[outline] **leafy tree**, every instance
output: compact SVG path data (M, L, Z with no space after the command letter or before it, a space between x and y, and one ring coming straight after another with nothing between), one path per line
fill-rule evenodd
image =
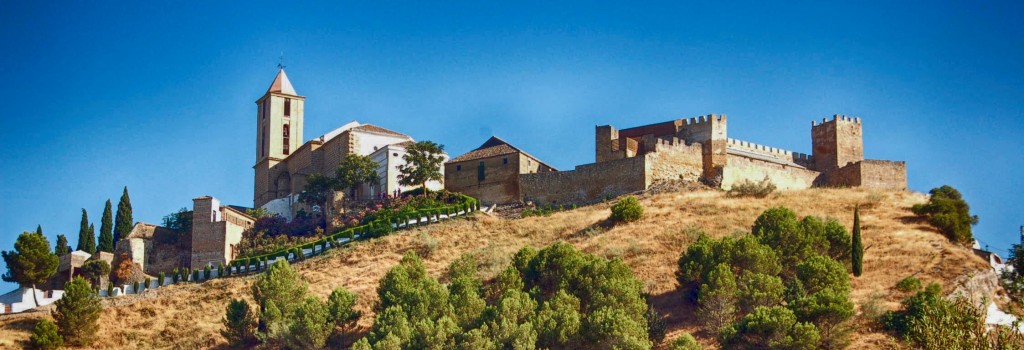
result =
M165 215L162 219L162 226L163 226L180 234L187 234L191 233L193 222L193 211L183 207L176 212Z
M117 260L117 265L113 273L115 280L120 284L126 284L135 281L136 271L140 269L127 254L122 252Z
M978 217L970 214L970 208L959 191L947 185L933 189L929 192L931 196L927 204L916 204L911 208L915 214L926 217L931 225L937 228L941 233L954 242L965 245L971 244L973 240L971 226L978 224Z
M444 161L444 146L430 141L420 141L406 147L406 154L402 156L406 164L399 167L399 183L404 186L411 186L420 185L424 192L424 196L428 191L426 184L430 180L439 181L443 180L443 175L441 171L441 166Z
M693 336L688 333L684 333L673 341L671 343L669 346L669 350L701 350L702 348L700 344L696 340Z
M950 301L942 297L940 285L931 284L922 291L904 300L900 309L886 313L882 318L883 326L901 338L922 349L1018 349L1024 347L1024 337L1015 329L1003 326L996 326L990 331L985 323L985 317L982 309L961 298Z
M116 243L113 239L112 227L113 225L110 200L108 199L105 204L104 210L102 215L98 246L98 251L113 252Z
M91 260L82 265L81 270L82 275L91 283L94 285L99 285L101 278L110 274L111 270L111 266L104 260Z
M774 306L772 307L758 307L751 313L745 316L737 325L723 331L723 342L726 348L751 349L792 349L809 350L817 348L820 338L820 334L814 325L806 322L798 322L793 312L783 306Z
M318 173L310 174L306 179L307 183L299 196L299 201L311 205L317 205L323 208L333 190L335 184L335 180Z
M797 219L795 212L783 207L769 208L756 219L752 231L753 235L762 243L773 248L777 253L783 266L792 267L814 253L816 247L828 246L823 237L810 237ZM783 273L789 275L792 271L788 269Z
M761 306L769 307L774 306L781 305L784 299L784 285L782 279L774 275L744 271L740 276L738 283L737 297L739 309L741 314L746 314L752 312L756 307Z
M553 349L570 348L569 344L574 344L579 335L583 317L579 312L581 308L579 299L563 290L560 290L549 300L542 304L536 318L536 327L538 335L538 345L543 348Z
M378 164L369 157L355 154L349 154L340 162L335 175L334 190L349 190L345 197L347 198L349 193L352 193L359 185L364 184L375 186L380 184L379 174L377 173Z
M100 300L87 281L80 277L76 277L66 284L63 297L56 302L56 307L53 316L62 336L66 342L76 346L90 346L95 340L95 335L98 329L98 321L102 309Z
M57 349L63 346L63 339L59 333L56 325L48 319L43 319L36 324L32 332L30 339L30 343L34 349L46 350Z
M852 241L851 247L852 269L853 275L859 277L863 272L863 257L864 251L861 236L861 229L859 215L859 208L855 208L854 217Z
M639 220L643 215L644 209L635 196L627 196L619 201L611 207L611 213L610 220L617 222L633 222Z
M337 288L329 295L327 303L328 317L330 322L333 322L336 326L341 327L351 324L358 320L360 316L359 312L353 309L357 300L357 296L353 293L343 288Z
M814 250L819 254L827 256L836 260L844 262L850 260L851 246L851 237L847 230L835 219L823 219L812 216L807 216L801 220L801 227L808 239L817 242L824 241L825 245L819 245Z
M116 242L130 233L134 224L132 213L132 207L127 188L125 185L122 195L119 200L115 221L114 232L114 242Z
M698 300L698 318L711 333L717 333L734 322L737 311L737 287L735 278L729 266L723 263L715 267L709 274L706 282L701 285Z
M292 319L296 311L303 303L308 293L308 286L286 260L281 260L267 268L266 272L260 275L252 286L253 299L261 304L259 317L260 331L266 334L272 339L280 340L284 336L288 321Z
M234 299L227 305L225 318L221 320L225 328L220 332L228 341L231 344L235 346L243 346L251 343L254 338L254 333L256 322L254 315L248 303L241 299Z
M816 255L797 265L796 270L796 278L802 283L803 287L807 294L812 294L827 289L831 289L848 294L851 290L849 277L844 267L837 261L827 257Z
M805 322L809 322L816 325L820 331L822 342L821 347L828 349L842 349L849 345L850 328L844 323L854 315L854 305L849 299L849 294L829 288L797 300L791 308L799 320Z
M77 249L93 255L96 251L95 237L91 231L87 212L83 207L82 212L82 216L80 226L79 237L77 247Z
M298 349L315 349L323 347L333 327L333 322L328 322L329 318L328 311L325 307L324 303L315 297L309 296L304 299L295 310L295 314L289 325L289 334L287 338L287 342L291 348Z
M253 209L246 209L246 214L258 220L264 217L268 217L272 215L267 209L263 208L255 208Z
M35 305L39 305L36 293L36 285L46 282L50 277L56 273L59 262L58 257L51 253L49 243L45 236L26 231L17 237L14 250L0 252L9 272L1 276L3 281L17 283L23 287L27 286L31 288Z
M421 259L414 253L410 251L404 255L399 265L391 269L380 282L377 291L380 300L377 306L378 312L385 310L391 306L400 306L410 319L436 319L449 312L448 297L448 291L435 279L429 277Z
M57 237L57 242L55 246L54 252L58 257L63 256L71 252L66 236L60 233Z

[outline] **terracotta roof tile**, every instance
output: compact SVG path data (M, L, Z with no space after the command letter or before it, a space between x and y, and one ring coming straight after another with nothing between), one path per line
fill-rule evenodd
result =
M493 136L479 147L455 158L450 160L448 163L460 162L486 158L508 154L517 153L521 153L552 169L556 169L535 157L519 149L505 141L495 136Z
M351 128L351 130L356 131L386 135L393 136L404 137L409 138L409 136L401 133L380 127L370 124L364 124Z

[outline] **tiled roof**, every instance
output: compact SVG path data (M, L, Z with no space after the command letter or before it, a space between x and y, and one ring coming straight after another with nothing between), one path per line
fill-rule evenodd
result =
M535 157L513 146L507 142L495 136L493 136L479 147L455 158L449 161L448 163L460 162L486 158L508 154L517 153L521 153L552 169L554 168Z
M279 93L298 96L284 71L282 67L279 71L274 80L267 93Z
M396 136L400 137L411 138L407 135L394 131L380 127L370 124L364 124L351 128L351 130L356 131L385 135L392 136Z

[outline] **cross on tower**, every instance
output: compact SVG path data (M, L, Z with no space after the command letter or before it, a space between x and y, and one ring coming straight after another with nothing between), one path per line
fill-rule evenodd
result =
M279 57L279 64L276 66L280 69L284 69L285 67L283 63L283 51Z

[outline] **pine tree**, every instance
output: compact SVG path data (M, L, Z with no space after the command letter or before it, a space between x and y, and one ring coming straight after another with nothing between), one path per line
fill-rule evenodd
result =
M861 231L859 215L859 208L855 208L853 228L852 239L852 250L851 254L852 260L852 271L855 276L859 277L863 271L863 254L864 254L861 235Z
M59 262L57 257L51 253L49 243L45 236L39 235L29 232L24 232L16 239L14 251L4 251L0 253L9 271L0 277L4 281L17 283L22 286L32 287L35 305L39 306L34 287L46 281L56 273Z
M57 241L55 247L55 254L59 257L70 253L70 248L66 236L60 233L57 237Z
M87 211L83 208L77 247L76 249L92 254L95 253L95 238L90 231Z
M73 280L68 282L65 287L65 292L62 298L56 302L56 307L53 316L59 328L59 332L67 343L78 346L89 346L95 341L95 335L98 329L98 321L102 308L99 298L87 281L80 276L76 276Z
M113 242L119 241L123 237L130 233L133 225L132 208L128 192L125 186L123 192L118 204L113 235Z
M106 202L102 217L99 238L99 243L97 249L100 251L113 252L115 245L112 232L113 228L111 203L109 199Z

